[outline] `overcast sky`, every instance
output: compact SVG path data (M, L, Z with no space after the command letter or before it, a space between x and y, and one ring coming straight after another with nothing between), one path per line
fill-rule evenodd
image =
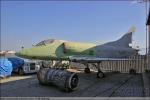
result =
M118 39L127 32L130 27L135 26L137 29L133 37L134 42L140 46L140 48L145 48L145 21L146 23L145 16L145 4L136 4L129 1L110 1L108 2L100 1L46 1L2 1L1 4L1 50L20 50L22 45L26 48L30 47L34 44L38 43L42 40L51 38L64 40L71 41L84 42L93 43L97 43L117 40Z

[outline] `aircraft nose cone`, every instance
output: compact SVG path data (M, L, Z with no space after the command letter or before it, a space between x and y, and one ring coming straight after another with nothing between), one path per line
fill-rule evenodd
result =
M20 50L20 51L15 53L15 55L20 57L27 58L30 56L29 53L30 50L28 49L24 49Z
M49 59L50 55L49 52L49 48L44 46L45 47L41 47L37 46L38 47L34 46L36 47L26 48L25 48L15 54L15 55L23 58L32 59Z

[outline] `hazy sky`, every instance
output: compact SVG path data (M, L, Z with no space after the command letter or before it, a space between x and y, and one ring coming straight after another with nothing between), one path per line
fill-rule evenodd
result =
M140 48L145 48L145 21L146 23L145 16L145 4L135 4L130 1L110 1L108 2L100 1L46 1L2 1L1 4L1 50L19 50L23 46L26 48L30 47L38 42L42 40L51 38L72 41L96 43L111 41L116 40L126 33L131 26L136 26L137 29L133 37L134 42L140 46Z

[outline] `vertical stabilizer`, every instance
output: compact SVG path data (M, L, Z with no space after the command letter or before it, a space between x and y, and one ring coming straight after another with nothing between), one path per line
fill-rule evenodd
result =
M129 44L132 43L132 35L135 31L135 27L131 27L128 32L119 39L116 41L107 43L104 45L114 46L125 47L129 47Z

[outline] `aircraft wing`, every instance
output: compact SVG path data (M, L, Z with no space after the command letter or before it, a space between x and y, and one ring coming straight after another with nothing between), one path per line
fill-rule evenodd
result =
M130 60L132 59L124 58L107 58L93 57L75 57L71 56L70 58L69 56L69 60L73 62L77 62L81 63L79 62L93 63L100 63L102 61L112 61L125 60Z

